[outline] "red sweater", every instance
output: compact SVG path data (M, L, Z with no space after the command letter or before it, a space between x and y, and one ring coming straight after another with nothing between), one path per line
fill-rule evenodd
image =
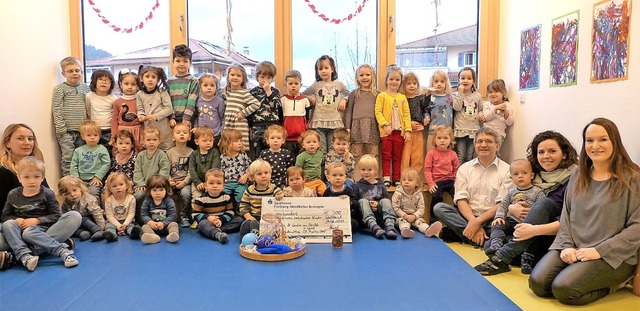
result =
M436 146L435 148L430 149L425 158L424 165L424 173L426 181L429 187L431 187L437 182L445 180L455 180L456 174L459 167L460 166L458 158L456 154L453 150L449 149L445 151L439 150Z

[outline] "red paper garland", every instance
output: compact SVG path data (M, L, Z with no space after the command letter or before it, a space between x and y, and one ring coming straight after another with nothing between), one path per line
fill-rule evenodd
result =
M101 20L105 24L116 32L127 33L131 33L135 31L139 30L143 28L145 23L149 22L153 17L153 13L159 6L159 0L156 0L155 5L151 9L151 10L148 14L144 19L144 21L142 21L137 25L133 27L127 28L123 28L110 23L109 19L108 19L101 14L101 10L95 6L94 0L88 0L88 2Z
M312 11L315 14L324 21L330 23L339 24L350 20L361 12L365 5L368 0L363 0L361 4L357 7L354 13L351 13L347 16L343 18L338 19L332 18L327 17L324 13L319 13L316 9L316 5L312 4L310 0L304 0L308 5L308 6Z

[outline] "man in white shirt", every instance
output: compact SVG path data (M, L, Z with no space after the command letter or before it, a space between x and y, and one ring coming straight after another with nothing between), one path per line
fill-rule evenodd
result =
M434 206L434 214L440 221L431 225L427 232L428 237L437 234L441 229L443 224L450 229L461 239L465 238L480 246L484 246L484 241L488 238L491 222L502 199L513 185L510 175L509 164L497 158L497 151L500 147L501 138L494 130L483 128L476 132L474 143L476 158L461 165L456 174L454 202L456 207L445 203L439 203Z

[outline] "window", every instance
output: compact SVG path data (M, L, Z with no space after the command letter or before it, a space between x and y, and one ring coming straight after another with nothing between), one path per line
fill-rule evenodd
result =
M458 67L461 67L476 66L476 52L464 52L459 54L458 59Z

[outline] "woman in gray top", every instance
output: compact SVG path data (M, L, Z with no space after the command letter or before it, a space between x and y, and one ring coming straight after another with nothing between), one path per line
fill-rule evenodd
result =
M543 297L555 296L561 303L576 305L585 305L605 296L624 285L631 278L634 266L638 262L637 254L640 243L640 167L632 162L622 143L618 129L614 123L604 118L597 118L590 122L583 131L583 146L579 159L579 168L570 179L567 189L558 233L549 251L534 268L529 281L529 286L536 295Z

